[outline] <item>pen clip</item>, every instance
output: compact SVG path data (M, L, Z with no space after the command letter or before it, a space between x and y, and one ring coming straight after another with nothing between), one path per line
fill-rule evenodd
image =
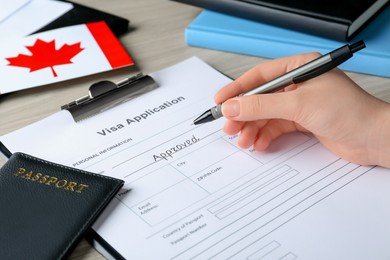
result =
M327 72L336 67L349 58L350 57L345 57L347 58L341 59L341 58L328 63L321 66L305 73L300 75L293 78L293 83L296 84L303 82L318 76L326 72Z
M333 51L328 54L332 59L332 61L312 70L298 76L294 77L292 81L296 84L299 83L303 82L318 76L329 71L334 68L338 66L353 56L353 53L365 47L365 45L363 41L359 41L354 44L351 45L347 44Z

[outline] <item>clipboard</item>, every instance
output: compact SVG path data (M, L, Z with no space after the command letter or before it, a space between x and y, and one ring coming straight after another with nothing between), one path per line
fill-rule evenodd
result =
M88 95L82 97L60 107L63 111L65 109L70 112L75 122L77 122L107 110L113 107L130 100L154 89L158 87L158 85L152 77L148 75L143 75L142 73L138 73L117 83L107 80L103 80L95 83L90 86Z

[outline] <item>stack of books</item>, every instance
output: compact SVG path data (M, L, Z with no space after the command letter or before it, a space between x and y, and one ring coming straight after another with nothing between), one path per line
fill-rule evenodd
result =
M273 14L281 18L278 24L269 19L269 17L255 8L249 9L235 8L236 12L228 8L237 5L249 5L241 1L233 0L220 1L218 6L215 1L208 0L202 1L179 0L183 2L209 8L214 10L205 9L200 14L185 30L185 41L190 46L198 47L269 58L276 58L314 51L318 51L324 54L349 42L364 40L367 48L356 54L353 60L348 61L341 65L340 68L349 71L388 77L390 76L390 32L390 8L386 5L388 1L376 1L373 6L369 8L368 3L373 1L361 1L367 5L360 8L365 11L364 22L360 19L360 24L340 22L341 18L333 19L342 25L334 26L329 19L322 19L318 24L318 32L314 33L307 28L306 24L312 21L302 19L303 15L300 15L301 28L296 17L290 15L294 12L291 8L283 12L277 12ZM274 2L274 6L268 6L268 11L277 9L275 3L281 1L255 1L256 3L263 2ZM340 1L353 6L349 1ZM254 16L255 11L259 14L255 20ZM287 12L290 16L290 20L285 17ZM282 20L286 26L280 26ZM268 22L260 22L261 18ZM294 25L288 25L289 20ZM359 9L357 7L348 9ZM337 10L348 10L340 8Z

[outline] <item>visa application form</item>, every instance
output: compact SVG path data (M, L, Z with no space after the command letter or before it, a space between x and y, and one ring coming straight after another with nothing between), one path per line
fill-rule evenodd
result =
M151 74L160 87L144 95L91 118L75 123L68 111L62 111L24 128L0 137L1 142L12 152L23 152L69 166L123 179L127 183L92 228L126 259L336 259L390 259L390 170L378 167L370 167L353 164L338 158L327 150L312 136L301 133L286 135L275 141L266 152L240 149L236 144L237 136L226 136L222 130L224 119L198 126L192 124L195 117L213 105L213 94L231 80L197 58L193 57L166 69Z

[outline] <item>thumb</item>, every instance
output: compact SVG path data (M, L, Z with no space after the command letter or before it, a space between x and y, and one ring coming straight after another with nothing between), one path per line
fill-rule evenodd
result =
M251 121L263 119L282 119L294 121L298 106L294 94L295 91L289 91L287 92L283 92L268 94L263 94L248 96L236 97L225 101L222 105L222 113L226 118L237 121Z

